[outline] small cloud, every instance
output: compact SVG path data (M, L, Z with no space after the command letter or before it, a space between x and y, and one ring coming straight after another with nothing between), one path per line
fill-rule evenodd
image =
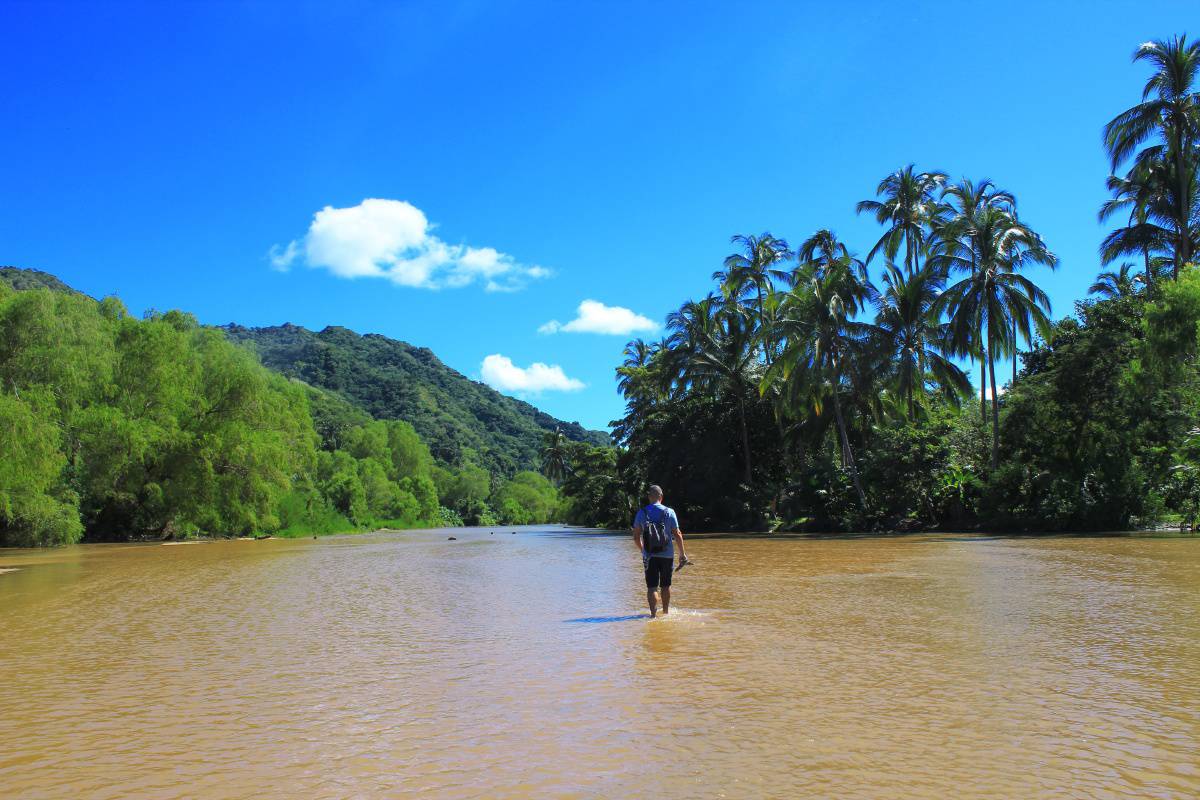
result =
M315 213L306 235L284 247L275 244L267 255L273 268L284 271L301 258L309 267L326 269L338 277L352 279L366 277L387 279L398 285L428 289L457 288L479 282L488 291L514 291L523 287L527 281L547 277L551 274L547 268L521 264L512 257L493 248L449 244L432 234L432 226L422 211L408 202L388 199L368 198L355 206L344 208L327 207Z
M527 368L517 367L510 358L498 354L493 354L486 357L481 364L481 375L484 382L500 391L535 394L544 391L577 391L584 388L585 384L578 380L567 376L560 366L535 362Z
M285 248L281 247L277 244L272 246L268 254L268 258L272 267L279 271L288 271L300 254L297 242L293 240Z
M650 319L627 308L616 306L608 306L598 301L588 299L579 304L575 318L564 324L552 319L538 328L538 333L551 334L561 331L575 333L591 333L609 335L627 335L637 332L654 332L660 327Z

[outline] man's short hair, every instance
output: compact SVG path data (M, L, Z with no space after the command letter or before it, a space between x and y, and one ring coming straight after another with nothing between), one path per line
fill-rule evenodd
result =
M663 497L663 492L660 486L656 485L650 485L647 494L651 496L655 496L661 498Z

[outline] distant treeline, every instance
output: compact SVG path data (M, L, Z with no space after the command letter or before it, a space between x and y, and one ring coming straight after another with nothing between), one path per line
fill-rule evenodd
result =
M905 167L886 177L856 209L882 224L882 234L862 260L829 229L818 230L795 246L771 234L733 236L737 249L714 274L715 291L685 304L667 318L668 335L658 342L631 341L616 376L628 409L614 425L621 450L608 454L564 441L552 448L574 521L625 527L647 481L663 484L686 528L853 530L975 527L1029 531L1121 529L1167 520L1191 526L1200 508L1200 375L1197 365L1200 283L1195 257L1200 245L1200 47L1180 37L1141 45L1133 56L1153 69L1141 103L1117 115L1103 132L1113 172L1106 181L1112 197L1099 211L1100 220L1118 223L1099 247L1103 271L1074 316L1052 323L1048 295L1027 275L1031 266L1057 267L1058 259L1027 219L1018 215L1016 196L987 180L950 180L946 173ZM977 403L962 362L979 365Z
M410 527L450 523L545 522L559 515L558 491L543 475L523 471L507 479L472 464L470 451L454 466L437 465L424 442L406 421L377 421L339 397L265 369L250 350L230 342L222 331L198 325L191 315L175 311L134 319L115 297L96 301L57 286L16 291L0 281L0 545L25 546L103 540L273 533L293 535L351 530L372 526Z

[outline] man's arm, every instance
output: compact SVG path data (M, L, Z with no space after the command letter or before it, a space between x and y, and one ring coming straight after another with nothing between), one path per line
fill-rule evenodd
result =
M677 544L679 553L679 565L681 566L688 562L684 548L684 539L682 531L677 526L674 531L674 538Z
M633 535L633 539L640 553L643 549L641 536L642 532L642 527L639 525L635 525L632 529Z
M671 520L673 524L673 536L678 548L679 556L678 561L679 565L676 569L682 568L683 565L690 563L685 553L683 533L679 525L678 519L673 510L671 512Z

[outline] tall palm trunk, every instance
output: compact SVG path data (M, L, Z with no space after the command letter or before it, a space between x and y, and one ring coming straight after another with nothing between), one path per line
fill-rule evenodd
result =
M867 507L866 497L861 484L854 459L840 402L840 393L838 389L840 385L840 374L835 378L833 396L836 422L838 426L842 455L843 466L849 470L861 507L865 511Z
M1012 367L1012 382L1010 385L1010 389L1014 386L1017 378L1017 365L1018 359L1017 336L1017 327L1016 320L1014 317L1012 327L1012 340L1013 344Z
M761 336L762 336L764 359L768 369L772 364L772 344L768 337L768 333L769 329L765 318L764 297L762 287L758 285L757 289L758 295L758 306L759 330Z
M1151 262L1150 250L1148 245L1143 245L1144 266L1145 274L1145 287L1148 293L1152 292L1154 285L1154 277ZM1145 223L1145 217L1139 216L1138 223Z
M986 404L987 379L986 366L988 355L988 349L984 347L981 353L980 370L981 382L980 397L981 423L986 430L987 419ZM971 274L974 278L978 268L976 262L974 237L972 234ZM982 335L982 329L978 332Z
M988 384L987 377L988 348L984 347L981 353L980 367L981 383L980 403L981 415L981 421L985 428L987 423L987 388Z
M1177 175L1176 222L1179 238L1173 266L1173 278L1178 280L1182 264L1191 261L1191 242L1189 222L1189 214L1192 205L1188 202L1186 165L1181 130L1182 120L1175 120L1174 149Z
M993 437L991 453L991 468L994 472L998 467L998 401L995 380L993 355L995 350L992 346L991 326L989 322L988 336L989 344L987 362L991 380Z

